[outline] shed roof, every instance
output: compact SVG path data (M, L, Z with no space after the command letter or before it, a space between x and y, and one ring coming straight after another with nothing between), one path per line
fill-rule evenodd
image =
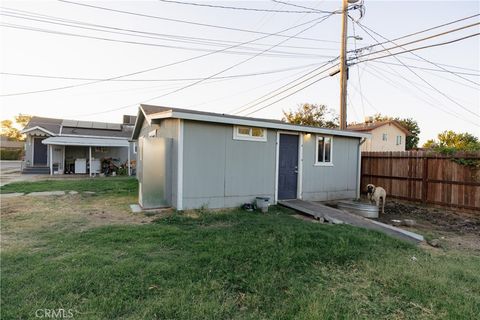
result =
M137 139L144 119L148 121L156 119L174 118L198 121L218 123L250 126L300 132L328 134L333 135L360 138L366 138L370 137L370 133L365 133L319 127L298 125L287 123L283 121L273 119L257 118L232 115L177 108L173 108L160 106L146 105L141 104L139 110L139 112L133 134L132 139Z

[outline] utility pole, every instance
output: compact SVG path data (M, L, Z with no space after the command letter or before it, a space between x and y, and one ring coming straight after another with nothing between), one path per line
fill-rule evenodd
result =
M342 0L342 30L341 41L340 62L340 66L339 70L340 74L340 129L344 131L347 127L347 83L348 77L347 52L347 39L349 38L347 33L348 23L348 4L355 3L359 0ZM352 37L358 40L362 40L361 37L356 36Z
M347 126L347 114L346 110L347 102L347 84L348 70L346 58L347 50L347 38L348 16L348 6L349 0L342 0L342 29L340 59L340 129L345 130Z

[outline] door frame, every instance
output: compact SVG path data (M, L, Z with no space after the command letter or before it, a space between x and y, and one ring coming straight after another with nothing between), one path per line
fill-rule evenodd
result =
M35 166L35 140L37 139L41 139L43 140L47 138L48 137L40 137L32 136L32 166ZM47 145L47 161L45 165L48 166L49 164L49 149Z
M275 172L275 186L274 203L277 204L278 200L279 166L279 152L280 138L280 134L296 135L299 137L298 144L298 162L297 185L297 199L302 199L302 192L303 170L303 133L299 132L285 131L277 131L276 138L276 149Z

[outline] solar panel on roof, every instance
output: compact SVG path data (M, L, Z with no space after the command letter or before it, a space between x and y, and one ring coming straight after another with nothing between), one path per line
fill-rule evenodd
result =
M113 130L121 130L121 124L119 124L107 123L107 128Z
M78 121L76 120L63 120L62 123L63 126L70 127L77 127Z
M107 129L108 127L107 128L107 123L99 122L93 122L92 128L97 129Z
M82 128L92 128L93 124L91 121L78 121L77 127Z

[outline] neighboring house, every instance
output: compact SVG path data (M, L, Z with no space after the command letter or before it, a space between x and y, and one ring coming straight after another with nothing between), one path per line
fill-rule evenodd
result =
M370 134L330 129L295 125L275 120L243 117L181 109L145 105L141 104L132 138L139 143L137 174L139 182L139 203L144 208L168 206L179 210L205 207L214 208L234 207L253 202L257 196L269 197L271 204L283 199L326 200L353 198L359 197L360 157L360 142Z
M410 135L410 132L395 120L373 122L371 118L367 118L365 123L357 124L348 126L347 130L359 132L370 133L372 137L362 144L361 151L405 151L406 147L406 136Z
M5 136L0 136L0 149L5 150L20 150L24 149L25 142L23 141L9 140L9 138Z
M130 174L132 160L136 160L136 144L130 141L136 117L132 116L124 116L124 123L108 123L47 118L34 116L21 132L26 135L24 173L36 173L59 174L69 173L76 174L97 174L102 172L102 159L112 159L115 163L127 165Z

